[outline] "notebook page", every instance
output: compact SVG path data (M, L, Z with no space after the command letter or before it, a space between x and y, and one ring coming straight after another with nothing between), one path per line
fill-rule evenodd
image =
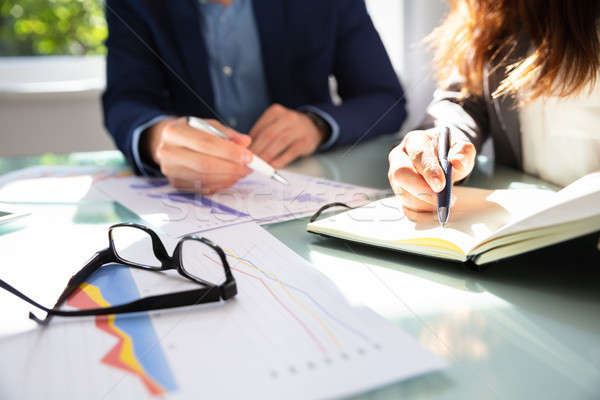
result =
M530 213L525 214L496 232L490 239L508 235L522 231L526 231L549 226L558 225L567 222L579 220L591 217L600 214L600 172L596 172L585 176L574 182L558 192L547 196L547 198L540 201L541 207L539 206Z
M420 253L441 256L448 253L458 254L465 256L479 243L505 225L531 211L538 202L528 202L523 199L540 199L547 196L550 192L535 189L515 190L498 190L494 191L465 187L456 187L454 191L457 197L456 206L452 209L449 221L445 228L441 227L434 213L403 212L400 197L393 197L380 200L363 207L330 217L309 225L309 229L367 243L396 248L408 248Z

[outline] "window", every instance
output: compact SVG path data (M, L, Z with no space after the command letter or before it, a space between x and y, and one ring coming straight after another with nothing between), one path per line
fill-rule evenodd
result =
M102 54L106 52L103 42L108 34L101 0L3 0L0 4L0 56L70 55L83 55Z

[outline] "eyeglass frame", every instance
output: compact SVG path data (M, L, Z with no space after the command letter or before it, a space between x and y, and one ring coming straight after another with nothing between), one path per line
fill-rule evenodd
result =
M0 287L6 290L32 305L48 313L45 319L40 319L31 312L28 317L41 324L47 324L52 316L70 317L121 314L173 308L228 300L237 295L237 285L224 251L209 239L195 235L188 235L181 237L170 257L162 241L154 231L146 226L134 223L120 223L111 226L108 233L109 239L109 247L96 253L76 274L72 276L63 292L58 299L54 307L50 309L33 300L4 281L0 279ZM119 263L129 267L154 272L162 272L175 269L183 277L203 286L203 288L146 297L119 305L102 308L79 310L62 310L58 309L73 292L95 272L104 266L113 263ZM218 285L195 277L186 271L181 260L183 243L190 240L199 241L213 249L219 256L225 272L225 281ZM122 258L117 252L113 237L113 230L122 227L128 227L140 229L145 232L151 237L154 255L162 265L157 267L132 262Z

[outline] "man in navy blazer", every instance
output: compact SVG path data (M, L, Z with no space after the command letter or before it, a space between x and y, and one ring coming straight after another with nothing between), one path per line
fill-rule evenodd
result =
M404 93L384 48L368 14L363 0L107 0L106 15L109 28L107 66L107 87L103 97L104 122L117 145L137 172L146 175L164 174L176 187L211 193L227 187L250 172L246 166L255 153L278 169L302 156L399 130L406 116ZM225 140L188 126L184 116L199 116L225 133L231 140ZM329 78L335 76L341 103L334 103L330 94Z

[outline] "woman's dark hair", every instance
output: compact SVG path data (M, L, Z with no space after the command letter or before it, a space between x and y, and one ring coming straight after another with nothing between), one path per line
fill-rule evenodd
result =
M597 79L600 68L600 43L598 25L600 9L598 0L450 0L451 11L443 23L428 37L435 50L435 60L441 87L453 74L458 73L464 80L464 94L481 94L483 89L483 73L485 65L492 61L501 68L507 68L507 76L494 95L519 95L519 99L525 102L531 101L541 96L554 96L565 97L579 92L587 87L592 88ZM524 36L530 38L532 49L528 56L511 65L502 62L514 50L519 39Z

